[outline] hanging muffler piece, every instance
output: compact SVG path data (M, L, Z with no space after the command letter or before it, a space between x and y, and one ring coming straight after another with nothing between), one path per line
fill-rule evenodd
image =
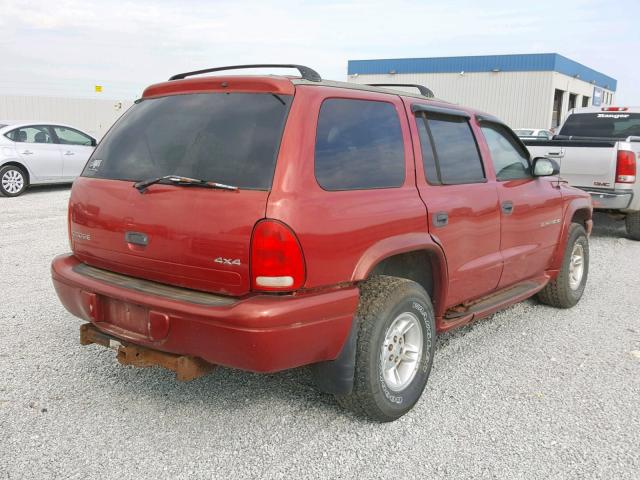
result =
M178 381L189 381L200 377L210 372L215 366L199 358L168 353L124 342L100 331L92 323L86 323L80 326L80 345L98 344L117 351L117 359L120 364L144 368L148 367L159 366L175 372Z

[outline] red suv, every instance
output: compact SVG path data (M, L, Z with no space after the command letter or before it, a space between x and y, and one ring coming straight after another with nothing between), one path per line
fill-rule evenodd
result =
M160 365L176 370L179 379L192 379L216 365L269 373L311 364L319 389L335 394L340 404L376 420L391 421L409 411L423 393L432 364L437 334L482 317L536 294L542 302L565 309L579 301L587 279L592 211L590 196L558 179L554 160L533 158L515 134L495 117L429 98L428 89L421 94L357 84L323 81L315 71L298 65L260 65L298 68L302 76L196 76L204 73L257 66L215 68L176 75L167 82L152 85L101 141L72 190L69 207L69 235L72 253L56 257L52 265L53 282L60 299L69 312L90 322L81 327L81 342L116 347L121 363L143 366Z

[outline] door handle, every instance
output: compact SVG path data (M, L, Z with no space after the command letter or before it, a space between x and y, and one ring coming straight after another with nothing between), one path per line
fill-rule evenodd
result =
M550 156L561 156L562 154L562 152L548 152L547 155Z
M74 155L74 152L68 151L63 155Z
M448 213L444 212L437 212L433 217L433 223L435 227L442 227L447 225L448 223Z
M33 153L34 152L27 150L25 150L21 152L24 155L32 155Z
M148 246L148 237L145 233L129 231L125 233L125 238L126 242L142 246Z
M501 207L502 212L506 215L511 215L513 211L514 207L513 202L511 201L506 201L502 202Z

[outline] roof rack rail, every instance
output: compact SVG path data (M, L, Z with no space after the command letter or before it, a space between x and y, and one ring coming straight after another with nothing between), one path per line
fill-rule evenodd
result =
M306 66L294 64L250 64L248 65L240 65L211 68L188 72L176 74L169 78L170 81L175 80L183 79L187 77L206 73L239 69L264 68L292 68L297 69L300 73L302 78L309 81L318 82L322 81L321 76L314 70Z
M382 87L411 87L415 88L419 90L420 94L428 98L435 98L434 93L428 88L422 85L416 84L387 83L373 83L367 85L371 86Z

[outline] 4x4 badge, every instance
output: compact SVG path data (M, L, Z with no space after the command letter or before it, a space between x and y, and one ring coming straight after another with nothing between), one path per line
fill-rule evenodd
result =
M240 259L230 259L221 257L217 257L214 261L217 263L227 265L241 265L241 263Z

